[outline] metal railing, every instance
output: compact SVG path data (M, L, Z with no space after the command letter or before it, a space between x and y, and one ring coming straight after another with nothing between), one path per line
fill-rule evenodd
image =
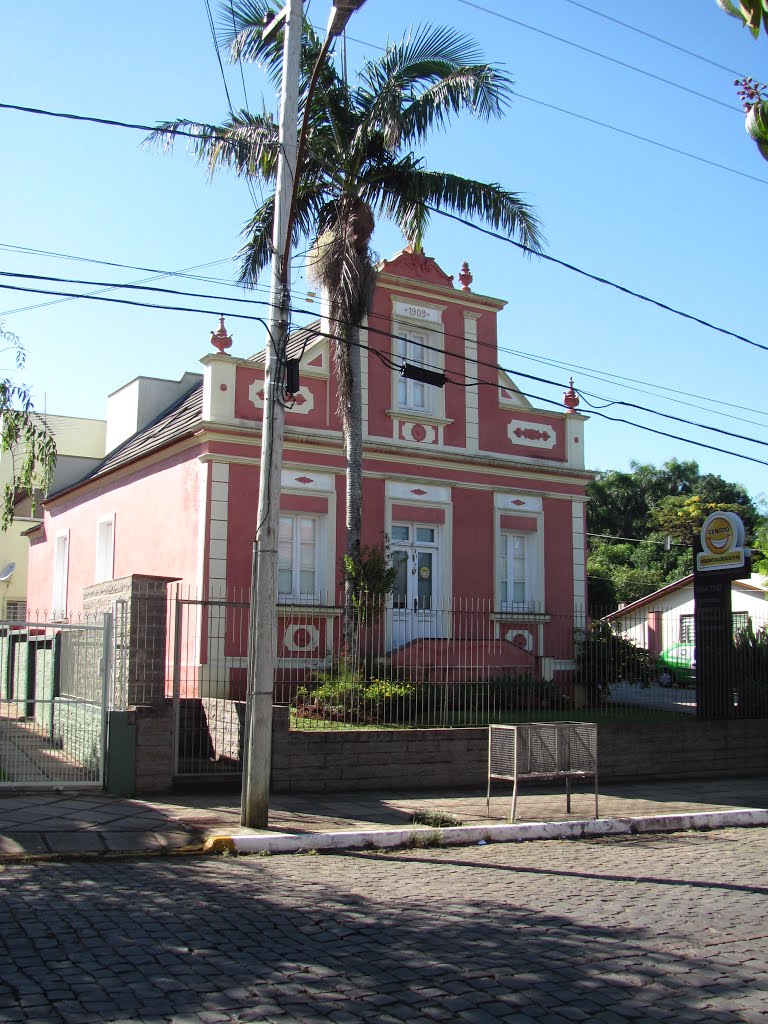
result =
M288 706L291 729L447 728L564 720L599 722L619 719L643 724L695 717L698 711L695 649L689 610L609 618L552 614L539 607L498 608L489 601L458 597L443 607L406 609L361 598L354 610L354 629L345 631L342 598L297 599L278 606L278 665L274 683L275 701ZM168 695L176 704L177 773L236 773L240 768L247 663L248 603L246 593L199 600L194 594L174 592L169 613ZM732 687L732 717L768 717L768 636L765 617L741 613L734 620L734 638L723 665L724 685Z

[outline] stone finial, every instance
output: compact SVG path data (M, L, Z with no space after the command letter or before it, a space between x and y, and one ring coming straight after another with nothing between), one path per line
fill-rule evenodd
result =
M569 389L563 394L563 402L567 409L568 414L575 412L579 404L579 398L573 386L572 376L569 381Z
M469 287L473 280L473 276L470 272L468 262L464 261L462 265L460 274L458 276L459 281L461 284L461 290L466 291L471 291L470 287Z
M226 354L225 350L231 347L233 339L227 333L224 324L224 315L220 315L220 328L215 332L211 331L211 344L222 354Z

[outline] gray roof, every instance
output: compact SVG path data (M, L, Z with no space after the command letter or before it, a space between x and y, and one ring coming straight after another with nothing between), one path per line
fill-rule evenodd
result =
M163 448L176 441L193 434L199 427L202 417L203 384L196 382L195 386L146 426L134 434L112 451L88 473L79 480L65 489L70 490L82 483L102 476L122 466L136 461L156 450ZM49 495L51 499L64 490Z
M325 337L320 331L320 319L313 321L291 333L286 346L286 357L290 359L303 357L306 349ZM250 357L251 361L261 364L265 362L265 349L263 348Z
M193 434L200 426L202 418L203 383L196 383L188 392L157 416L154 420L127 439L80 479L57 492L51 492L49 499L62 494L90 480L96 479L109 473L120 467L133 463L152 453ZM287 358L300 358L308 347L314 344L323 337L319 332L320 321L316 320L292 333L287 342ZM264 363L264 349L250 358L255 363Z

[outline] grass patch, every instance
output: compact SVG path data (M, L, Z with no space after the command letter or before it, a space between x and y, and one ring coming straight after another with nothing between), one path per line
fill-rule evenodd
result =
M438 810L418 809L413 813L413 824L424 825L434 829L439 829L449 827L461 827L466 823L456 816L452 814Z

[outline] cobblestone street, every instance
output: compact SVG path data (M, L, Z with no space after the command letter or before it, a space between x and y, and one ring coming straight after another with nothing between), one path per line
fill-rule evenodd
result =
M768 829L743 829L717 832L355 854L238 858L170 858L24 863L0 865L0 1022L139 1022L193 1024L257 1021L304 1022L500 1021L593 1022L620 1024L627 1021L768 1022Z

